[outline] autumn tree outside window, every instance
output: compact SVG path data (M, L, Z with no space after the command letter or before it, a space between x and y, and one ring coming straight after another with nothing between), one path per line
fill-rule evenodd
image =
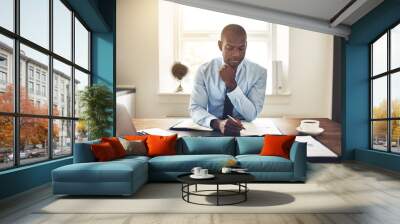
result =
M87 131L84 124L78 124L79 114L79 92L90 84L90 31L80 18L64 0L0 0L0 171L17 167L72 155L74 142L87 139ZM16 25L14 21L20 21Z

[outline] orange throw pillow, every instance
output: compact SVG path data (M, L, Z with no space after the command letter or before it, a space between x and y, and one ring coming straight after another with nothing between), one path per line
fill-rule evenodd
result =
M113 148L111 144L107 142L103 142L98 144L93 144L91 145L91 149L97 161L103 162L104 161L109 161L117 158L117 157Z
M118 158L125 157L126 155L126 151L123 146L120 142L118 138L116 137L103 137L101 140L101 142L106 142L110 143L110 144L114 150L115 154L117 157Z
M133 135L131 136L124 136L124 139L131 141L136 141L138 140L143 141L145 142L149 135Z
M292 145L295 140L296 136L290 135L265 135L264 138L264 144L262 149L260 153L260 155L265 156L278 156L283 157L287 159L289 159L290 155L290 149Z
M153 156L170 155L175 155L176 153L176 149L177 135L167 136L163 136L149 135L146 141L148 149L148 156L155 157Z

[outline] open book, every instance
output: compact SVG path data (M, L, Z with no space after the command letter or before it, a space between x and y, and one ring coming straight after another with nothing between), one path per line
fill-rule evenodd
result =
M272 121L266 120L256 120L252 122L245 122L241 121L245 129L240 132L241 136L259 136L267 134L280 135L281 133L279 130ZM190 119L183 119L183 120L179 122L170 128L171 130L196 131L212 131L212 129L210 128L204 127L199 125L195 123Z

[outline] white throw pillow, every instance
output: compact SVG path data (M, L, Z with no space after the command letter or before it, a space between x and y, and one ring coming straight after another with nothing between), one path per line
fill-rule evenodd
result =
M146 156L147 154L147 150L146 146L144 142L140 140L127 140L123 138L119 138L120 141L123 147L126 151L127 155L135 155Z

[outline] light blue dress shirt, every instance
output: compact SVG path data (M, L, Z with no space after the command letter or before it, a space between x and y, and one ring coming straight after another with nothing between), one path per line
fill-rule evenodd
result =
M189 110L193 121L198 124L209 128L211 120L221 118L223 114L225 95L229 97L234 107L233 112L233 116L242 120L251 121L255 119L261 111L263 107L265 97L267 73L266 69L257 64L245 59L240 63L237 69L235 79L237 83L237 87L232 91L227 93L227 89L224 81L220 78L219 71L223 64L223 58L217 58L200 66L198 70L194 81L193 88L190 100Z

